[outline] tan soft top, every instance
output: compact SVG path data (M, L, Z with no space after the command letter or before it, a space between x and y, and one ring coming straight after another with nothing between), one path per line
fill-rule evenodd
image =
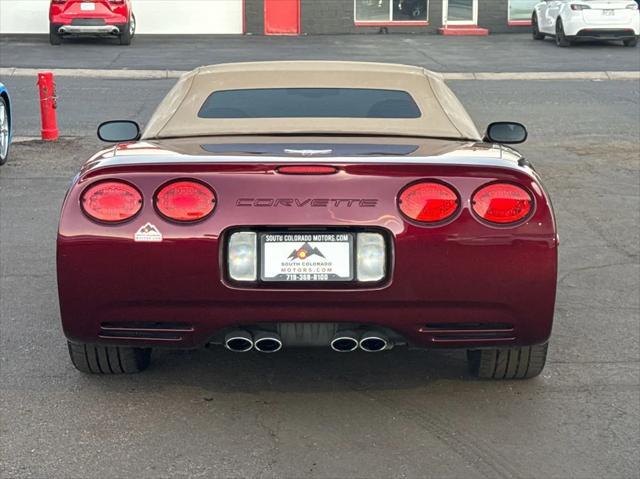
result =
M158 107L143 134L142 139L171 138L197 136L228 135L312 134L415 136L481 140L478 131L464 108L439 75L419 67L390 64L355 62L311 61L291 61L224 64L199 68L182 76ZM198 113L208 97L215 91L263 88L368 88L406 91L412 96L422 113L420 118L412 119L364 118L289 118L241 119L199 118Z

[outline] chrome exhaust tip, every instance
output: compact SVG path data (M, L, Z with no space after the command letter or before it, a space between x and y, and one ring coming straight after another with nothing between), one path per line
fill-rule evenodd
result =
M229 333L225 336L224 344L227 349L234 352L247 352L251 350L254 346L253 338L251 334L247 331L240 330L236 330Z
M119 35L120 33L120 29L118 27L114 27L111 31L111 34L114 35Z
M366 352L377 352L382 351L387 349L391 349L392 346L386 336L380 333L376 332L366 332L362 337L359 343L360 349Z
M58 29L58 33L61 34L65 34L67 33L67 29L65 27L61 27Z
M355 351L358 347L358 337L356 332L350 331L339 331L336 335L332 340L330 344L331 349L337 352L350 352Z
M257 351L264 353L274 353L282 349L283 344L278 334L274 333L266 332L259 332L254 335L254 346Z

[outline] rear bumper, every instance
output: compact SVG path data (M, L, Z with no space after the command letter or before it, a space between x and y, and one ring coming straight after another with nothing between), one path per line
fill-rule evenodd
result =
M57 27L58 34L63 35L69 34L74 35L88 34L89 35L119 35L121 32L121 26L115 25L64 25Z
M96 320L85 318L83 324L65 322L65 333L70 340L80 342L189 349L201 347L209 343L221 344L223 336L229 331L237 329L278 331L284 324L322 324L338 330L385 330L396 344L422 348L472 348L538 344L546 341L550 337L552 322L552 311L540 318L531 318L503 304L458 302L443 304L415 301L341 301L335 296L326 296L326 300L319 299L315 302L273 301L245 303L237 301L227 303L179 304L158 301L144 305L112 307L109 312ZM298 345L285 342L285 347Z
M389 329L404 343L418 347L486 347L500 345L528 345L545 342L551 333L556 289L556 237L505 238L495 237L492 241L463 238L430 238L419 234L418 228L410 228L402 234L393 236L394 263L391 279L378 287L365 289L259 288L238 289L227 284L224 279L223 241L216 238L172 240L152 245L110 240L106 238L60 238L58 253L60 299L64 332L72 341L160 347L194 348L219 341L225 331L236 328L273 329L283 323L334 323L349 329Z
M576 35L569 37L573 40L596 40L609 41L624 40L638 38L638 36L633 29L605 29L589 28L587 29L583 29L577 32Z

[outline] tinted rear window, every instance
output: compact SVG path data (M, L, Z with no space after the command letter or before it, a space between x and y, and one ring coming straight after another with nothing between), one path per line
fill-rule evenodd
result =
M391 118L402 119L419 118L421 113L413 98L406 91L378 89L335 88L274 88L218 91L210 94L197 115L201 118L234 119L243 118Z

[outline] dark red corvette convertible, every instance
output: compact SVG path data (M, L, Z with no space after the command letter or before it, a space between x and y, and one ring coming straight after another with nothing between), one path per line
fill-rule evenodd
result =
M118 143L88 160L75 179L63 204L58 240L58 279L62 320L74 366L87 373L131 373L148 367L152 348L195 348L219 343L232 351L273 353L283 348L318 345L339 352L389 350L397 346L467 349L471 370L480 377L500 379L530 378L543 371L553 318L556 287L558 237L550 201L530 163L506 144L524 142L527 131L518 123L493 123L482 137L464 109L438 75L412 66L333 62L285 62L224 65L200 68L182 78L159 106L142 135L133 121L106 122L98 130L101 139Z

